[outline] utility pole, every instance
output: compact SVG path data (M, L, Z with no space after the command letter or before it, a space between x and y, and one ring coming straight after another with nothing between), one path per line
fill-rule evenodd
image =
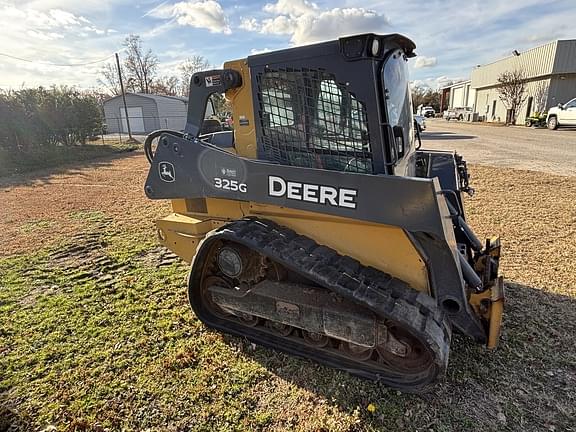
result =
M129 136L129 142L131 142L135 141L132 136L131 131L129 120L128 112L126 102L125 94L120 65L118 53L115 53L116 62L121 90L122 95L125 114L127 127Z

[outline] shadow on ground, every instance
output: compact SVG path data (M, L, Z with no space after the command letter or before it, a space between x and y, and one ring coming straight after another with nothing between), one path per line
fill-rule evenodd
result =
M0 176L0 189L9 187L22 186L27 186L38 183L45 184L50 183L50 178L55 175L83 176L81 170L89 168L98 168L112 165L113 161L118 159L137 156L141 151L130 149L119 151L109 146L106 152L99 154L95 154L92 158L80 161L71 162L67 162L50 167L36 169L16 174L4 176Z
M468 135L464 135L458 134L451 132L426 132L426 131L421 134L421 140L465 140L476 139L478 136Z
M446 380L435 388L432 393L421 395L407 395L304 360L291 363L285 355L258 348L250 355L274 374L327 400L337 404L345 411L352 412L358 407L366 407L370 402L377 407L375 414L363 409L362 419L366 427L378 430L385 427L394 430L436 430L435 425L444 430L503 430L544 431L573 430L576 398L576 356L573 349L576 330L576 299L513 283L507 283L507 302L503 334L498 349L492 352L459 335L453 337L451 357Z

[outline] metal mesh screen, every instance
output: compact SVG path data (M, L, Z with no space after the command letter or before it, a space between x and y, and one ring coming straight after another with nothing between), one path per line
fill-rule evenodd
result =
M333 75L321 70L288 70L267 71L257 76L259 92L259 117L262 131L261 142L261 158L277 162L282 164L351 172L372 173L372 156L369 139L366 111L363 104L354 97L343 84L337 83Z

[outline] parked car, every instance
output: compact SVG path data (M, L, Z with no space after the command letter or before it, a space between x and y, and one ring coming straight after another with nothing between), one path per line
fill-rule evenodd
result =
M448 121L451 120L459 120L461 121L467 118L468 114L472 114L472 108L468 107L456 107L458 108L454 108L444 111L443 118Z
M560 104L556 107L550 108L547 116L546 123L549 129L554 130L562 126L576 126L576 97L565 104Z
M416 123L418 128L419 128L419 132L426 130L426 121L424 116L420 115L414 115L414 119Z
M429 106L426 106L422 108L421 113L424 117L434 117L436 113L433 107Z

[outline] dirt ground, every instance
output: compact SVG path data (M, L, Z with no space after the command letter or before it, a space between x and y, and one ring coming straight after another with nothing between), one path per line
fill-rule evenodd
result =
M111 218L116 225L128 228L138 225L150 227L150 236L154 235L153 220L170 211L166 201L150 201L145 197L142 186L148 171L148 164L142 152L129 155L103 159L77 167L39 172L29 175L0 179L0 192L2 200L2 211L0 219L0 257L33 251L57 243L81 230L86 221ZM466 209L472 226L480 237L495 234L501 235L504 246L502 269L506 276L517 281L553 290L559 287L576 289L576 275L574 271L576 250L576 178L550 175L531 171L501 169L478 165L471 165L472 186L478 191L474 197L466 199Z
M144 194L143 185L149 166L142 152L138 152L128 155L124 154L96 160L85 164L35 172L31 174L0 178L0 196L2 203L0 214L0 241L3 246L0 250L0 256L24 253L54 244L81 230L87 220L111 218L122 227L142 224L150 227L153 233L153 220L169 210L168 202L149 201Z
M45 416L31 424L65 424L60 415L76 416L93 425L106 418L116 419L119 430L162 430L167 421L179 421L171 430L194 429L192 421L225 421L242 426L236 418L228 419L232 412L245 416L244 430L431 430L436 431L479 430L549 431L574 430L576 399L576 271L576 177L472 164L470 168L476 195L465 199L468 220L480 238L494 234L502 236L502 266L509 297L500 349L491 354L456 335L446 382L424 399L403 395L319 366L246 344L236 338L222 337L206 331L191 314L184 299L183 269L177 268L166 274L137 266L134 274L122 275L118 287L92 287L89 281L62 294L33 293L39 302L31 303L27 285L14 273L13 291L22 296L18 307L0 297L0 302L17 324L3 335L10 342L4 355L15 377L9 393L18 416ZM34 257L36 251L74 239L90 224L153 239L155 235L152 220L170 211L167 202L150 202L141 190L149 166L142 152L99 160L79 166L0 179L0 263L8 256ZM51 332L35 315L26 314L26 307L34 307L34 313L46 313L45 322L54 321ZM79 331L88 325L88 307L97 326L84 336ZM69 274L70 281L84 280L88 275L75 270ZM95 255L88 255L82 265L90 270ZM365 410L370 401L378 407L374 415ZM91 388L84 390L80 385L92 375ZM115 257L129 254L118 245ZM105 430L70 426L67 430ZM186 411L200 406L207 414ZM104 344L110 345L108 354L101 354ZM115 234L110 241L121 243L121 237ZM141 280L142 289L129 288ZM131 395L117 394L121 387ZM84 353L90 346L93 358ZM256 427L257 421L269 426Z
M443 150L455 150L462 154L468 162L492 166L538 171L555 174L576 176L576 128L569 128L552 131L545 129L528 128L523 126L507 127L484 124L453 121L448 121L441 119L427 119L427 129L422 135L423 148Z

